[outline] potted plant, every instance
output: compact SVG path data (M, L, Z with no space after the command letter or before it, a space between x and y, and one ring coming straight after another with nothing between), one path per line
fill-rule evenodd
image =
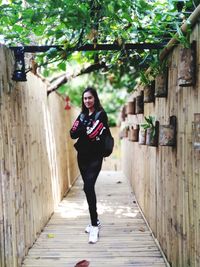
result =
M139 128L139 132L138 143L141 145L145 145L146 143L146 129L144 129L140 124Z
M188 23L188 28L186 34L183 33L179 26L177 26L177 35L173 37L178 40L181 45L179 57L178 78L178 85L184 87L190 86L194 86L196 81L195 77L196 61L196 41L190 42L190 36L191 28L189 24Z
M171 116L168 125L160 125L159 128L159 145L162 146L175 146L176 144L176 116Z
M135 103L135 114L143 114L144 110L144 92L142 91L141 90L138 96L136 96Z
M138 137L139 129L138 125L131 125L133 126L129 126L129 140L133 142L137 142L138 141Z
M144 72L142 70L140 73L140 78L141 82L144 86L144 103L147 103L154 102L155 98L154 94L155 92L155 81L150 79L151 78L147 76L149 75Z
M161 61L157 58L152 62L153 63L149 66L151 67L151 72L153 77L155 77L155 97L165 97L167 96L168 86L168 73L167 60L165 59Z
M150 116L146 117L145 115L145 122L141 124L141 126L145 131L146 129L146 145L153 146L157 146L158 144L158 122L156 121L154 116Z
M127 106L127 113L130 114L135 114L135 98L133 98L133 100L128 101Z

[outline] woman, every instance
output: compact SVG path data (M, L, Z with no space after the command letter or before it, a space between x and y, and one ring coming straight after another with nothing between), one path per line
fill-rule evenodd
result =
M89 209L91 224L88 225L85 230L89 235L89 243L96 243L98 240L100 223L98 219L96 200L95 188L95 184L100 171L102 166L103 157L101 148L102 148L101 142L106 134L108 122L107 115L101 105L99 98L95 89L88 86L84 91L82 95L82 111L74 123L72 128L70 131L71 138L74 139L78 138L78 140L75 145L74 145L78 153L77 156L78 164L80 171L84 184L84 190L86 197Z

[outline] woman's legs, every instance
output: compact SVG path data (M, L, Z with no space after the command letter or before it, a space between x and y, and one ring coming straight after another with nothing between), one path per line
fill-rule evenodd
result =
M98 217L97 210L95 188L95 184L98 176L101 169L102 163L103 158L101 157L88 158L82 157L78 155L78 163L84 184L84 190L86 197L89 209L91 221L92 226L97 226L97 221Z

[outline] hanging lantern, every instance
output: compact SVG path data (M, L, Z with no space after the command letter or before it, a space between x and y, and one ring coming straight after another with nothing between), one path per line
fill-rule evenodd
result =
M27 81L26 76L25 68L24 51L24 47L18 47L18 48L14 50L15 60L15 67L14 72L12 78L15 81Z
M65 99L66 103L65 110L70 110L71 109L70 100L69 96L68 95Z

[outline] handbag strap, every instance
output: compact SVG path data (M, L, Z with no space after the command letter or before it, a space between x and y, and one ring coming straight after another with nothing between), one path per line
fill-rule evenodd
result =
M98 111L95 115L95 119L96 121L99 117L102 111Z
M107 122L106 127L107 133L111 136L112 136L111 133L108 123ZM101 110L99 111L95 114L95 120L97 120L102 112Z

